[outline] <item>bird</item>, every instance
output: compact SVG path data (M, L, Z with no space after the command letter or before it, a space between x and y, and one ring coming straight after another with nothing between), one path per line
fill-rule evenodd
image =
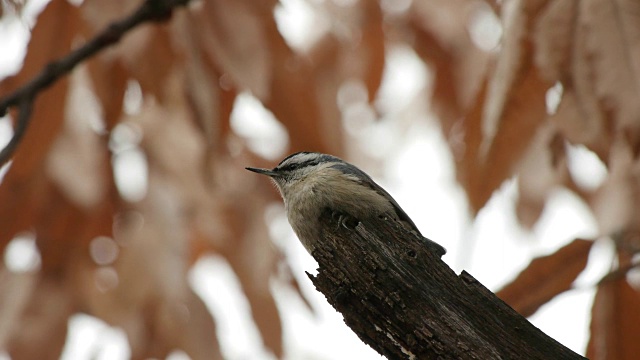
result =
M335 156L322 153L302 151L294 153L286 157L273 169L246 167L247 170L270 177L278 189L283 199L288 220L299 239L308 252L312 254L317 242L318 231L320 227L319 218L328 208L341 226L354 227L360 222L366 223L390 218L398 222L405 228L423 238L427 246L440 257L446 253L446 249L437 243L424 237L411 219L390 194L381 187L368 175L357 167Z

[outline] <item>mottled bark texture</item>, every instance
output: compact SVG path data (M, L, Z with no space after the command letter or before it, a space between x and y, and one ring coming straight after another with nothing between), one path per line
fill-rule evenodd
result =
M584 359L545 334L522 317L466 272L458 276L424 245L424 240L406 230L392 220L384 219L375 223L361 223L350 229L339 225L328 210L321 217L317 249L312 254L319 264L318 276L308 275L318 290L324 294L331 305L344 316L345 323L367 344L389 359Z

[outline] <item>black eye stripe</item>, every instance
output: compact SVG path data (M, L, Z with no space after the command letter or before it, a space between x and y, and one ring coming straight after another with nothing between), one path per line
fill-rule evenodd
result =
M284 172L288 172L299 169L315 166L322 163L329 162L343 162L340 159L330 155L318 153L308 152L298 152L290 155L281 161L279 165L274 168L274 171Z
M281 166L276 167L277 172L278 171L291 171L297 169L304 168L310 166L314 166L318 164L319 163L319 159L313 159L304 162L298 163L293 163L280 167Z

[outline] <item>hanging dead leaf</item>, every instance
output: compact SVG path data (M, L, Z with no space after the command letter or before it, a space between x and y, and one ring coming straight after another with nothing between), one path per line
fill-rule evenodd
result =
M516 214L520 223L528 228L532 228L538 220L544 208L547 199L554 189L562 184L567 174L563 140L550 123L540 128L532 141L531 145L524 155L517 167L518 195L516 206Z
M478 93L484 79L488 64L492 58L491 54L478 48L471 39L469 28L471 22L481 9L482 3L474 1L454 0L456 1L429 1L413 2L411 10L407 12L408 20L412 30L411 35L415 37L412 44L417 53L433 70L434 81L431 102L441 124L446 137L452 138L455 125L469 109Z
M313 50L314 58L332 58L332 61L324 61L317 64L311 63L308 59L293 52L288 46L277 30L274 20L263 16L264 21L270 21L268 36L271 53L274 61L273 74L269 99L263 101L266 107L271 110L278 120L282 122L289 134L290 148L294 151L316 151L334 154L340 156L343 152L343 127L339 125L340 119L336 101L336 90L341 83L337 84L331 70L335 69L336 49L332 47L324 47L322 42ZM309 86L310 80L314 83L319 86Z
M587 45L587 34L586 27L579 18L576 25L573 46L571 68L571 78L563 84L565 91L556 115L553 119L558 125L559 129L563 130L569 140L575 143L582 143L597 153L606 164L608 160L608 149L611 144L613 135L612 131L614 127L601 106L595 87L595 79L590 61L590 52Z
M123 65L120 60L108 54L101 54L86 63L91 79L91 85L99 102L103 115L104 122L107 131L111 131L120 120L123 111L124 99L130 75Z
M204 26L198 31L203 31L207 34L203 49L208 52L209 56L217 62L222 71L230 77L238 90L247 90L263 101L269 97L272 78L272 67L276 66L269 47L267 37L272 35L268 26L276 24L266 24L260 16L256 7L241 1L227 0L204 1L202 10L197 15L206 17L207 21L199 21Z
M10 356L15 359L35 360L39 359L52 360L60 358L66 339L68 317L76 310L68 290L58 278L40 277L34 290L28 297L27 304L19 316L21 324L28 324L28 326L13 326L6 349Z
M552 83L567 80L571 71L572 41L576 24L577 15L576 11L578 6L579 1L573 0L565 1L551 1L542 10L539 16L535 21L534 35L533 36L535 48L535 62L545 79Z
M640 53L629 49L635 49L640 29L634 20L634 15L638 10L638 3L625 1L614 4L606 1L594 0L579 2L569 1L552 3L541 20L537 38L539 47L538 62L551 77L562 82L565 87L565 94L554 120L572 142L584 144L597 153L603 161L608 162L608 149L615 136L612 132L624 129L631 135L628 140L634 148L639 142L638 114L640 109L636 99L640 93L640 81L630 74L636 74L640 69L637 64ZM572 46L571 53L570 68L567 69L567 46Z
M190 114L186 108L186 101L180 80L183 78L176 78L175 91L166 98L168 104L161 104L148 98L144 103L142 111L138 114L126 118L141 129L143 136L140 146L145 151L150 171L156 171L169 179L176 186L175 190L180 192L181 199L190 211L201 205L211 201L208 188L204 181L204 172L206 144L202 135L191 120Z
M175 75L175 69L182 60L182 55L176 51L170 31L166 26L158 25L149 26L136 28L123 39L117 50L123 64L129 72L139 83L144 93L152 95L160 102L168 101L168 93L172 92L171 85L171 76ZM151 60L153 66L148 65Z
M233 247L225 248L222 253L229 263L238 277L251 308L251 314L259 330L266 347L270 349L277 357L281 357L283 353L282 326L280 316L273 297L270 292L269 279L276 273L278 260L280 255L269 239L267 229L262 212L265 205L264 198L260 199L253 197L250 202L248 198L241 199L231 202L227 202L228 206L225 212L235 215L234 218L239 219L238 226L232 229L236 241Z
M635 130L637 142L637 132L640 125L640 102L636 101L640 94L640 79L634 74L640 74L640 26L638 26L637 15L640 11L640 3L633 1L625 1L613 2L602 0L587 0L579 2L580 24L585 36L585 52L594 78L595 92L605 113L613 115L619 128L627 128Z
M223 359L217 338L215 324L211 315L203 301L190 289L185 296L184 301L177 306L174 304L169 304L173 313L168 322L169 332L163 335L165 342L185 351L192 359L204 359L221 360Z
M604 234L611 234L626 229L636 222L637 206L638 206L637 193L635 187L638 180L637 175L633 173L634 162L631 150L628 145L623 141L617 140L610 149L609 164L609 175L598 189L592 194L590 205L599 227L600 231Z
M130 13L135 9L139 7L144 0L86 0L81 3L80 8L83 16L86 21L87 25L92 27L94 33L105 28L112 22L122 18Z
M0 271L0 348L6 348L8 342L11 335L19 325L23 314L34 292L35 287L38 282L38 276L34 273L13 273L3 267Z
M73 275L75 293L86 312L100 318L113 325L121 327L127 334L133 358L154 357L165 357L172 349L161 335L171 332L175 336L179 328L178 313L189 314L189 309L181 310L181 305L189 289L186 278L188 255L187 228L181 213L181 200L173 185L160 174L150 173L148 196L129 211L122 212L114 225L114 239L119 247L119 254L112 266L97 266L86 253L69 262L74 268ZM165 333L154 331L163 324L166 315L176 321L174 328L168 329L166 323L162 328ZM215 344L215 340L210 340L210 344Z
M609 151L609 147L611 143L610 132L602 128L603 123L599 121L597 116L589 116L582 113L585 111L584 105L578 102L578 96L575 89L571 88L565 88L562 97L555 114L551 115L549 119L558 129L567 140L574 144L582 144L597 154L602 161L608 161Z
M30 121L30 126L15 153L12 164L0 187L0 251L17 232L29 229L33 223L47 188L42 166L46 156L63 123L68 84L68 80L63 78L36 98ZM0 83L0 91L4 94L29 80L48 62L69 51L73 37L78 28L79 18L77 8L64 1L51 1L40 15L32 33L23 67L17 75L7 78Z
M24 63L19 73L2 81L0 85L0 93L5 94L28 81L38 73L48 62L61 56L69 51L72 47L72 40L80 25L80 17L77 8L64 1L51 1L40 15L32 33ZM36 98L30 121L30 126L15 154L11 172L15 172L20 181L33 175L35 168L39 167L54 138L62 126L68 81L63 78Z
M543 4L539 1L513 3L506 13L503 50L500 54L495 68L476 97L475 101L463 120L452 124L448 136L453 136L453 141L449 140L456 159L457 177L466 190L471 207L475 213L480 210L502 182L514 174L517 166L537 131L547 116L545 101L545 95L550 84L542 79L533 64L532 55L532 40L528 32L532 26L531 18L535 17ZM455 139L462 137L463 141Z
M215 157L215 153L225 149L225 139L229 136L230 128L230 117L236 96L236 89L229 84L223 84L223 75L206 51L207 42L211 40L207 37L208 33L201 30L209 25L202 23L206 18L192 12L184 12L177 15L173 24L175 32L181 40L180 45L184 48L183 52L185 56L185 86L189 105L195 118L196 122L204 133L208 148L214 152L206 154L211 157Z
M80 207L87 209L98 206L106 194L107 186L107 174L103 172L108 158L103 143L100 139L98 133L91 128L90 120L99 121L99 112L88 86L88 75L85 68L80 67L72 74L71 87L69 93L65 124L63 130L54 143L47 157L46 171L48 176L74 204Z
M466 190L475 194L472 198L480 200L470 204L476 212L483 206L497 187L506 179L513 174L514 168L530 144L539 127L547 117L545 97L550 84L542 79L533 64L531 49L532 40L529 33L533 25L531 20L543 5L545 1L524 1L513 5L505 16L505 24L503 48L493 73L490 78L482 112L482 129L483 139L478 149L470 149L469 155L474 156L480 164L481 172L474 177L472 185Z
M577 239L552 254L534 259L512 282L501 289L495 294L525 317L531 316L542 306L559 294L569 289L574 280L585 268L593 241Z
M346 69L345 74L346 78L352 77L361 78L365 84L368 91L369 101L373 102L381 84L385 63L385 39L383 14L378 3L373 1L366 1L357 3L362 7L362 20L357 25L360 30L362 37L359 44L354 50L354 56L358 60L348 62L351 66Z
M591 336L587 347L586 356L591 360L627 360L636 359L640 349L640 344L637 340L637 335L639 331L640 307L640 293L635 289L631 287L624 277L601 284L598 288L592 308L590 332Z

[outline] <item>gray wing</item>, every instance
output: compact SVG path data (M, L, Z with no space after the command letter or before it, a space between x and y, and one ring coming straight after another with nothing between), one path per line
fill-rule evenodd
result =
M415 231L422 236L419 230L415 224L390 194L369 177L366 173L354 166L350 166L347 164L337 164L332 166L331 167L339 170L346 174L355 175L354 181L356 177L363 186L367 186L386 198L393 206L395 212L399 219L405 222Z
M407 224L410 228L427 241L427 245L431 246L436 252L440 256L444 255L447 252L445 248L433 241L423 236L415 224L390 194L380 186L363 171L354 166L350 166L346 164L337 164L330 167L340 170L344 173L354 175L362 185L369 187L386 198L393 206L396 214L399 220Z

